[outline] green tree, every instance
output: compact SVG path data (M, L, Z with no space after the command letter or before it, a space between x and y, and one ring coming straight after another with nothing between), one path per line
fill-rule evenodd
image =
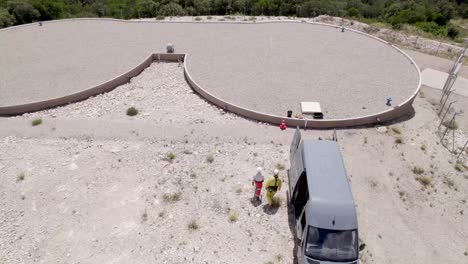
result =
M452 24L448 24L447 29L447 36L450 38L455 39L459 36L460 32L460 30L456 26Z
M63 17L63 8L64 4L62 1L52 0L33 0L31 3L33 7L37 9L40 13L39 20L47 20L58 19Z
M153 17L157 16L159 7L159 3L156 3L151 0L141 0L137 2L136 8L138 17L143 17L141 18L149 17Z
M353 7L349 8L347 12L349 17L358 17L360 16L360 12L356 7Z
M107 8L106 4L102 1L97 1L93 3L92 3L90 7L92 14L97 15L95 16L101 17L106 16Z
M254 4L253 8L254 14L259 15L273 15L277 12L275 12L278 7L276 6L272 0L259 0Z
M19 21L23 24L26 23L30 23L34 21L40 17L40 15L39 11L30 4L30 3L18 0L14 0L12 1L8 1L7 4L8 9L9 13L14 15L17 21Z
M0 8L0 28L8 27L14 25L16 21L15 17L9 13L7 9L3 8Z
M165 16L183 16L185 13L183 7L176 3L172 2L162 6L162 7L159 13L160 15Z
M210 6L210 4L209 0L194 0L193 3L197 15L205 15L209 14L211 10L209 10Z

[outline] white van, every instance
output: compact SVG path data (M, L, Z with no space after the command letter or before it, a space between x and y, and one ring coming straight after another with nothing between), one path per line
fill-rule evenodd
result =
M294 210L294 214L297 238L299 239L297 256L300 264L326 264L347 263L358 264L359 250L362 250L364 245L360 248L358 244L358 227L355 206L343 161L337 142L328 140L302 140L299 129L297 129L291 147L290 153L291 167L289 171L289 200Z

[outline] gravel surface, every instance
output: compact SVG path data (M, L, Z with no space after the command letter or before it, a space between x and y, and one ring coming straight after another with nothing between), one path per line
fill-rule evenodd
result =
M403 102L415 91L418 81L417 72L408 59L389 46L367 37L350 32L341 33L339 29L322 26L293 23L255 24L237 24L135 23L111 21L82 20L46 23L41 27L33 25L0 32L0 51L2 55L0 77L0 106L31 102L61 96L87 88L110 79L135 66L153 52L164 52L166 43L174 43L178 53L189 53L188 67L195 81L215 95L235 104L262 112L283 115L290 109L298 114L300 101L320 101L326 118L343 118L365 115L386 110L385 98L392 95L394 105Z
M263 264L270 262L277 264L293 263L294 249L294 234L288 220L288 209L285 203L276 211L262 205L255 207L249 200L253 193L251 179L257 166L264 166L267 175L272 173L278 163L289 169L289 145L295 129L282 131L277 127L246 120L221 111L201 99L190 90L177 64L155 63L131 82L103 95L56 109L0 119L0 191L0 264L24 263L241 263ZM456 171L454 159L440 143L436 133L438 124L437 110L430 97L421 95L415 101L416 116L379 129L371 128L343 129L337 132L358 212L359 236L367 246L361 253L361 264L393 264L409 258L413 264L441 263L458 264L466 258L468 236L467 205L468 171ZM331 138L332 131L309 130L302 131L304 138ZM286 169L279 173L286 183L278 195L285 201L288 187ZM140 109L138 116L130 117L124 113L130 105ZM432 185L425 187L416 180L418 176L428 177ZM415 165L425 170L422 176L411 172ZM32 126L31 120L42 117L42 125ZM180 192L180 200L163 198ZM228 216L237 213L237 222L230 222ZM198 229L189 229L191 221L197 221ZM171 151L176 157L170 162L166 157ZM397 136L402 137L403 144L394 143ZM468 164L467 153L461 156L464 163ZM207 161L208 155L213 155L213 163Z

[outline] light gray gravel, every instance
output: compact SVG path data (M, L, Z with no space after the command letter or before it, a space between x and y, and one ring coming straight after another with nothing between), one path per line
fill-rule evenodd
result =
M148 23L88 20L46 23L41 27L34 25L0 32L0 69L0 106L31 102L61 96L85 89L108 80L135 66L153 52L164 52L166 43L174 43L178 53L190 53L188 67L194 79L213 94L238 105L258 111L282 115L289 109L297 113L300 101L320 101L326 118L343 118L370 114L387 109L385 98L392 95L395 104L403 103L415 90L418 83L418 74L408 59L389 46L367 37L350 32L341 33L338 29L323 26L293 23L255 24L224 24Z

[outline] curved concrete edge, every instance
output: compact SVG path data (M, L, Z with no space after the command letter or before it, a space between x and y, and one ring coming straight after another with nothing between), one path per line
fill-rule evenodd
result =
M112 90L121 85L128 83L130 79L140 74L145 69L150 66L153 61L168 61L172 62L183 61L185 54L152 54L138 65L125 73L103 83L85 90L65 96L38 102L17 105L0 107L0 116L5 116L20 115L26 113L38 111L47 109L83 100L96 95L111 91Z
M211 94L196 83L189 73L187 65L188 58L188 54L152 54L143 62L126 73L119 76L104 83L80 92L58 98L32 103L12 106L0 107L0 115L17 115L46 109L86 99L92 96L113 90L118 86L126 83L150 65L154 60L169 61L184 61L184 74L187 81L191 88L208 101L227 111L252 119L273 124L280 124L284 119L288 126L297 126L307 128L339 128L373 124L393 120L398 118L408 113L412 108L412 104L416 97L421 87L421 74L419 68L412 58L393 44L372 35L353 29L345 28L345 30L360 34L377 40L383 43L390 45L405 56L416 68L419 78L418 86L412 96L400 104L388 110L370 115L346 119L335 119L321 120L289 118L264 113L241 107L223 100ZM221 21L209 22L187 21L144 21L124 20L108 18L73 18L68 19L48 21L45 23L52 23L71 20L103 20L136 23L226 23L249 24L284 23L300 23L320 25L336 28L342 28L340 26L317 22L307 21L289 21L285 20L250 22L237 22ZM35 23L0 29L0 31L8 30L32 25L37 23Z
M340 128L367 125L393 120L398 118L406 114L411 111L413 102L416 97L420 87L421 81L420 81L417 89L410 98L401 104L396 106L391 109L371 115L346 119L334 119L324 120L304 119L290 118L273 115L260 112L245 108L225 101L211 94L200 86L196 82L191 76L187 67L187 61L190 59L187 53L184 60L184 74L187 81L192 88L194 90L201 96L208 101L221 108L227 111L232 112L241 116L251 119L278 125L284 120L288 126L296 127L297 126L305 128Z

